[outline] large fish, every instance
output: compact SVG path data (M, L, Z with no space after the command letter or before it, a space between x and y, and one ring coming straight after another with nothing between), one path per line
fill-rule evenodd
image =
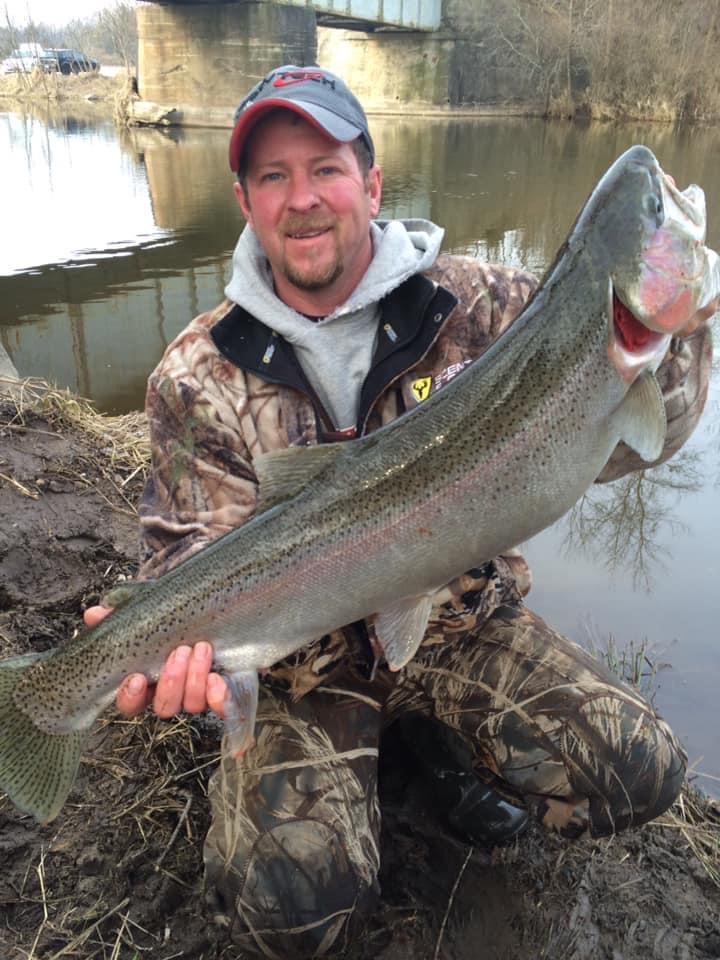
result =
M369 436L348 443L282 451L257 459L261 501L257 516L158 579L117 591L110 599L117 608L100 625L53 651L0 662L0 786L18 806L46 822L57 815L72 785L89 727L114 697L124 675L139 670L154 678L172 647L208 639L214 644L216 666L232 677L226 713L232 750L239 754L252 743L259 672L319 636L364 617L372 617L389 666L397 670L414 655L426 628L433 593L465 570L534 535L565 513L592 483L621 439L650 463L662 453L666 427L663 400L654 375L673 334L684 327L698 308L720 292L716 254L704 247L704 194L694 185L681 194L645 147L633 147L617 160L595 188L538 291L512 327L475 363L416 409Z

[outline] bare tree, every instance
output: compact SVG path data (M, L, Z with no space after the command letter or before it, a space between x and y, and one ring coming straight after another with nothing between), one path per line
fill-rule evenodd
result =
M115 53L120 57L125 68L129 70L137 59L137 30L134 6L122 0L118 0L115 4L103 10L98 17L98 32L102 35L105 48Z
M717 0L646 0L641 15L637 6L606 0L448 0L446 11L447 24L456 30L481 34L488 63L499 64L516 78L528 99L541 98L548 113L568 115L581 112L592 115L680 118L704 118L720 114L720 81L711 67L720 52L720 17Z

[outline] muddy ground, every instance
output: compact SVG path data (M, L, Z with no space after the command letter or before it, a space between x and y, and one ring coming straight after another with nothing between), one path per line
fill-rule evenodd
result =
M591 960L720 960L720 812L689 788L673 811L654 824L609 840L568 843L532 828L506 848L471 848L445 832L423 796L421 783L389 740L383 759L382 903L362 943L347 954L348 960L533 960L539 958ZM128 723L109 711L96 729L68 802L55 822L41 827L0 795L0 957L4 960L57 960L61 957L112 960L228 959L239 956L203 909L201 847L208 822L206 785L218 752L218 725L204 718L162 722L149 715ZM37 394L32 402L0 403L0 655L54 647L79 627L82 610L120 578L133 575L136 521L131 510L142 481L144 427L140 419L123 421L120 432L58 400L38 406Z

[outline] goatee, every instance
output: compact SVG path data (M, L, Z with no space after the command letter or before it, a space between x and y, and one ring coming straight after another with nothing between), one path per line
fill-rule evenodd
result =
M283 265L283 273L287 280L298 289L309 291L315 291L325 289L336 281L344 271L344 265L341 260L337 259L321 270L316 270L309 268L303 270L295 268L286 261Z

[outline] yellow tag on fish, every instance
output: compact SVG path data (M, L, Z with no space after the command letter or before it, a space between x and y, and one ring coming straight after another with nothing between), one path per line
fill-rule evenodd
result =
M412 383L411 388L412 394L418 402L422 402L429 395L432 383L432 378L428 377L424 377L416 380Z

